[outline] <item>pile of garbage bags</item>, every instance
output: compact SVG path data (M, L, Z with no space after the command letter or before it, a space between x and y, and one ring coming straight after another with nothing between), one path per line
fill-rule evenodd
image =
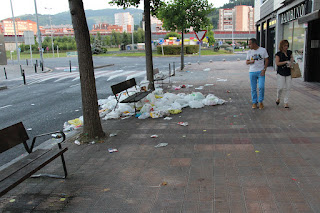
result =
M201 108L205 106L221 105L225 103L224 100L219 98L212 94L204 95L200 92L193 92L190 94L181 93L177 94L169 93L163 93L163 90L161 88L157 88L156 90L149 94L144 98L140 101L136 103L117 103L117 102L114 96L109 96L108 99L100 99L98 103L101 109L100 112L100 116L104 120L112 119L116 119L122 117L135 115L135 106L139 111L136 115L139 119L154 118L158 118L167 116L171 114L176 114L181 113L183 108L187 107L194 108ZM123 93L119 96L121 101L134 93L139 91L132 90L127 93Z
M99 113L100 117L104 120L115 119L136 115L137 119L155 118L159 118L168 116L171 114L176 114L181 113L183 108L187 107L194 108L201 108L205 106L211 106L224 104L225 100L219 98L213 94L204 95L200 92L193 92L190 94L181 93L177 94L169 93L170 92L164 93L162 89L158 88L154 91L138 102L134 103L120 103L121 101L140 90L131 87L128 91L117 95L119 95L119 101L118 105L115 96L110 96L106 99L101 99L97 101L100 107ZM83 116L69 121L64 123L64 131L71 131L83 125ZM135 107L140 112L135 113Z

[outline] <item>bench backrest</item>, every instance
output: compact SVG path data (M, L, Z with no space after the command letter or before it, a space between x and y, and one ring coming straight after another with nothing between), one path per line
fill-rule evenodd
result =
M26 142L29 138L29 137L21 121L18 123L0 130L0 153L1 153L21 143L24 143L25 146Z
M160 73L159 72L159 68L155 68L154 70L153 68L153 75Z
M134 86L136 86L136 83L135 78L134 78L127 80L111 86L112 91L114 95L115 95Z

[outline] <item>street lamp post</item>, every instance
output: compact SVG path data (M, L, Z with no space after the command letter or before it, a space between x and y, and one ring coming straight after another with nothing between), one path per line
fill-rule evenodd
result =
M233 54L234 52L234 9L232 9L232 42Z
M43 58L42 43L41 34L39 26L39 23L37 9L36 0L34 0L35 10L36 17L37 27L37 33L39 46L40 58L42 65L43 67Z
M52 18L50 14L49 13L49 17L51 32L51 36L52 46L53 58L54 56L54 48L53 35L52 20ZM50 10L53 8L46 8L46 7L44 8Z
M134 19L132 15L132 51L134 48Z
M16 27L14 14L12 4L12 0L10 0L11 8L12 16L14 31L15 36L15 40L17 55L18 64L20 64L20 52L18 46L17 38Z

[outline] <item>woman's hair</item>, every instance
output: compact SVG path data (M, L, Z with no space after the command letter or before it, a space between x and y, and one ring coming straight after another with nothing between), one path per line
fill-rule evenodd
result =
M289 48L289 44L288 40L281 40L279 46L279 50L282 51L283 51L283 49L285 45L288 45Z

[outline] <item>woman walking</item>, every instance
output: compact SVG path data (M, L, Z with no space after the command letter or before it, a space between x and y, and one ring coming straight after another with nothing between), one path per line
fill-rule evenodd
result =
M288 101L289 101L289 97L292 81L291 75L291 71L290 67L292 67L293 60L292 51L288 50L289 46L289 44L288 40L282 40L279 45L279 49L280 51L276 53L276 59L275 59L277 67L277 95L276 104L279 105L282 95L284 95L284 106L285 108L289 108Z

